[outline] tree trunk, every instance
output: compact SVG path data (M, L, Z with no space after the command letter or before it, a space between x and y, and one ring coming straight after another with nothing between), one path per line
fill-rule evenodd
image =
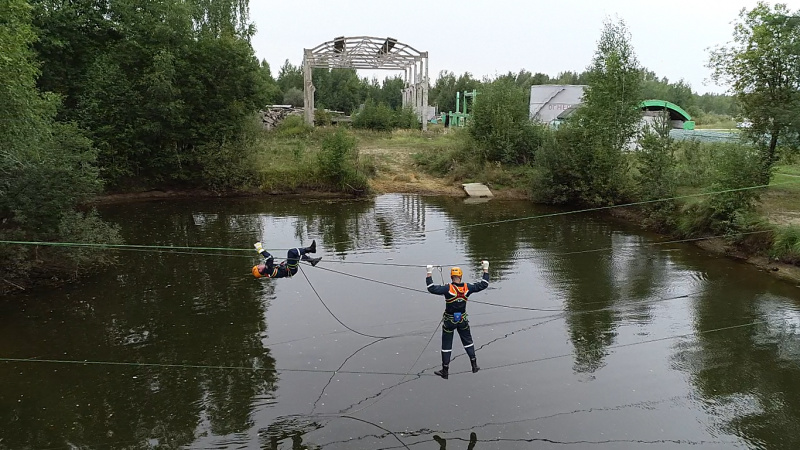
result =
M763 155L762 184L768 184L771 179L771 173L773 165L775 161L775 156L779 133L779 130L772 130L770 142L765 155Z

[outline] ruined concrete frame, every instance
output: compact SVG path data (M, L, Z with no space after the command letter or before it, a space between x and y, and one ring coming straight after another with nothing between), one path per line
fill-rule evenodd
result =
M304 87L304 117L307 124L314 126L314 95L315 89L312 79L312 68L336 69L341 68L392 70L403 71L405 84L402 93L402 106L412 108L421 122L423 130L427 130L427 112L429 84L428 69L428 53L418 51L409 45L399 42L392 38L359 36L355 37L339 37L310 49L304 49L303 65Z

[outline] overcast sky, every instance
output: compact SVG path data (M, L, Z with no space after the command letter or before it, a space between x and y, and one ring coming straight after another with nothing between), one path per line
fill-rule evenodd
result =
M311 48L340 36L359 36L392 37L420 51L429 51L431 84L435 81L440 70L449 70L459 74L468 71L478 78L525 69L554 76L563 70L582 71L590 64L605 19L624 19L631 33L633 45L641 65L672 81L685 79L697 93L724 92L726 88L711 83L707 67L708 48L731 41L734 21L742 8L753 8L757 0L677 0L663 1L629 0L463 0L393 1L371 0L299 0L295 1L251 0L250 5L251 20L258 30L252 42L258 58L268 60L275 77L286 58L294 64L300 65L304 48ZM785 0L792 11L800 10L800 0ZM372 77L375 73L359 71L359 75Z

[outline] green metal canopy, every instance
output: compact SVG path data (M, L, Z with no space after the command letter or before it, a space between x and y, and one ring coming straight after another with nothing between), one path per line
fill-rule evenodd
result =
M670 110L670 115L672 116L676 113L681 116L684 121L692 121L691 116L687 112L677 105L668 101L651 99L641 102L640 107L647 110L662 109L666 109Z

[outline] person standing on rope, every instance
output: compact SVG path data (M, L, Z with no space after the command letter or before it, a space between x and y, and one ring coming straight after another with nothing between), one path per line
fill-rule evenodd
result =
M275 278L292 277L297 273L300 260L310 262L313 267L323 258L312 258L307 256L306 253L316 253L316 243L313 239L311 246L303 248L293 248L287 251L287 259L278 265L274 265L274 258L268 251L264 250L261 242L256 242L254 246L257 252L264 257L264 263L252 267L252 272L255 278L259 278L263 277L268 278Z
M434 285L432 277L433 265L427 265L427 274L426 278L427 290L432 294L444 296L446 304L442 325L442 370L433 372L444 379L448 379L449 366L452 350L453 333L457 330L466 352L470 359L473 374L480 370L477 364L473 341L470 330L466 310L466 303L469 296L474 293L488 288L489 276L488 270L489 262L485 260L482 263L483 274L482 279L475 283L462 283L463 271L458 267L451 268L451 283L447 285Z

